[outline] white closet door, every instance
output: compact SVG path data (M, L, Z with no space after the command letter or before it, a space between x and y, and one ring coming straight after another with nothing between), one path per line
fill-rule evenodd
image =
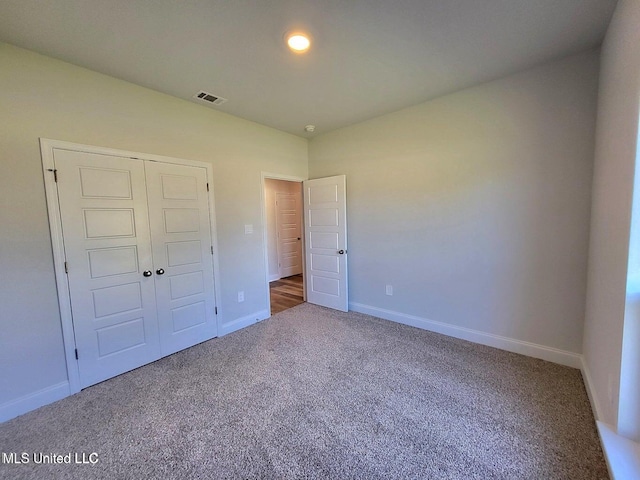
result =
M158 317L162 355L167 355L217 336L215 311L211 232L207 188L207 178L205 168L147 161L145 163L150 224L151 228Z
M54 149L54 160L57 171L59 200L68 272L68 278L78 359L81 389L160 358L160 346L156 314L154 278L150 273L152 269L151 245L147 214L147 202L143 161L60 149Z

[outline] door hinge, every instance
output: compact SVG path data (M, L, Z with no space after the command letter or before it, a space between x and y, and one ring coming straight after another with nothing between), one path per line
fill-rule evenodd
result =
M206 184L207 191L210 191L209 183Z
M213 246L211 246L210 249L212 256L214 253Z
M79 357L78 354L78 350L76 347L75 352L75 357L77 361Z
M217 307L218 306L214 307L215 315L219 314L218 313L218 311Z
M57 169L48 169L48 171L52 172L54 175L54 182L58 183Z
M68 274L68 264L66 260L64 263L65 273Z

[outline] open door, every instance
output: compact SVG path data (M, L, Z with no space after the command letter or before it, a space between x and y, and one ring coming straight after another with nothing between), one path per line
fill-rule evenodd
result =
M343 311L348 311L347 240L346 209L346 175L304 181L304 210L306 250L305 254L306 270L307 302Z

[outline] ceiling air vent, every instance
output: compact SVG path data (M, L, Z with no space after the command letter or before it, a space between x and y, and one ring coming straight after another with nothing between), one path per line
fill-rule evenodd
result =
M220 105L228 101L227 99L212 94L204 91L200 91L194 95L193 98L199 101L207 104L216 105Z

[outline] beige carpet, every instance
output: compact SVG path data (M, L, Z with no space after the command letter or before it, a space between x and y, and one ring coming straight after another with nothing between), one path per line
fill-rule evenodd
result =
M32 454L97 454L97 464L0 464L0 479L91 479L95 478L184 479L264 478L407 479L599 479L608 478L587 396L578 370L485 347L355 313L344 314L305 303L241 331L205 343L90 388L71 397L0 425L0 451Z

